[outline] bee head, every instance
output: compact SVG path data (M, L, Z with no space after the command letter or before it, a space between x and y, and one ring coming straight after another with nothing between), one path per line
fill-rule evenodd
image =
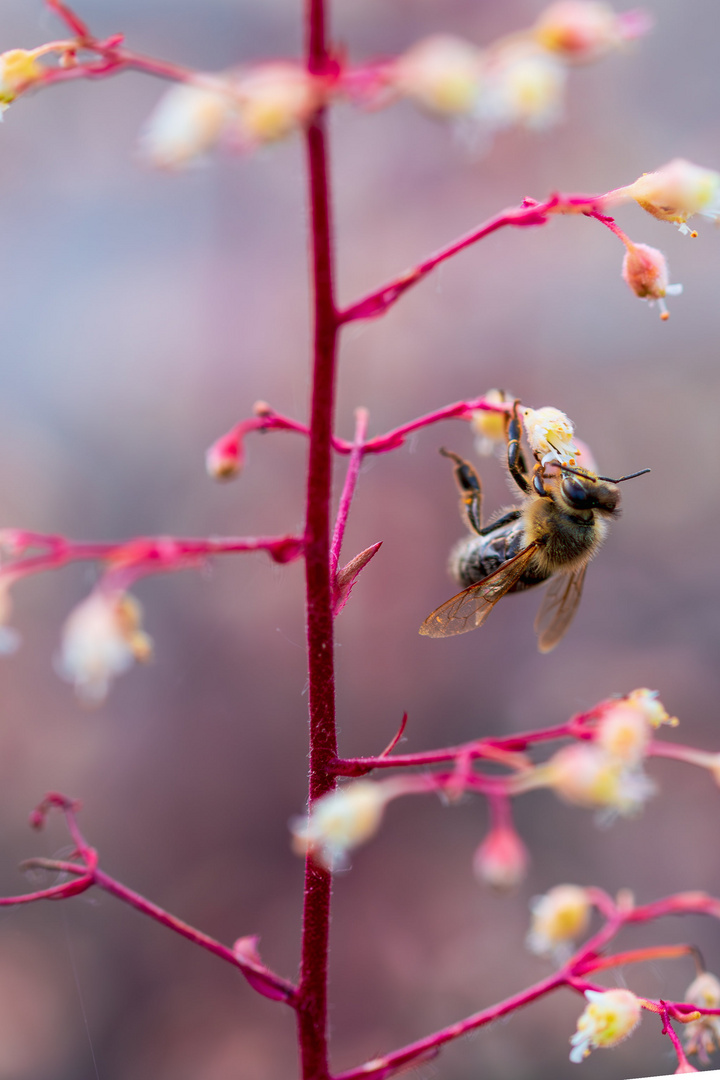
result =
M609 516L619 515L620 493L616 485L610 481L577 471L563 476L560 486L560 492L563 500L572 510L583 511L597 510Z

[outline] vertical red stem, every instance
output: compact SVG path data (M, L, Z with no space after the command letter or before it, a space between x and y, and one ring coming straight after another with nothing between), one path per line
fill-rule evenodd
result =
M333 291L333 250L324 113L321 109L307 130L307 156L310 190L314 300L314 352L305 538L310 744L309 798L311 803L332 789L336 780L327 766L336 754L332 603L330 560L331 442L334 413L336 346L338 320ZM327 1040L327 966L331 888L331 874L308 859L306 866L302 945L297 1015L302 1079L307 1080L326 1080L329 1075ZM324 0L306 0L307 65L310 72L321 73L327 65Z

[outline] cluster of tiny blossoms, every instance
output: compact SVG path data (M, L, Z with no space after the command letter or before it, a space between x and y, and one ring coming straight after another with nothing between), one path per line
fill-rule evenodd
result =
M507 797L543 787L552 788L563 800L578 806L597 808L613 816L635 813L655 789L641 768L654 729L664 724L677 725L677 720L667 714L655 692L642 687L625 696L602 702L592 711L596 719L591 739L569 744L539 766L521 768L507 780ZM404 794L449 790L447 784L434 783L432 776L417 775L382 781L358 780L345 784L314 802L308 815L291 821L294 849L301 855L310 852L319 863L329 869L345 868L349 851L368 841L379 829L387 802ZM523 878L528 862L526 851L509 821L500 821L474 855L476 876L500 888L515 885ZM536 926L533 932L534 951L552 951L563 935Z
M218 73L186 73L187 81L166 93L145 128L141 146L149 161L162 168L180 168L195 160L220 143L244 150L283 138L304 125L318 108L332 100L349 101L375 109L406 99L432 115L472 124L477 129L490 131L517 124L536 129L547 127L562 116L568 67L598 59L649 30L650 18L640 10L619 14L601 0L560 0L543 11L534 25L484 47L449 35L436 35L419 41L400 56L352 68L339 60L328 72L311 75L302 65L289 61L270 62ZM0 110L7 108L19 95L46 82L52 60L61 67L78 65L77 48L71 43L57 43L34 50L15 49L0 55Z
M591 0L566 0L551 5L531 28L483 48L469 41L442 34L423 39L398 57L354 68L342 66L326 75L310 76L304 69L289 63L261 65L243 72L201 77L201 83L171 90L161 102L145 129L142 146L149 160L162 167L182 167L220 141L245 149L283 137L304 123L317 107L332 100L347 101L378 110L404 98L428 113L472 125L477 130L491 131L516 124L543 129L561 118L568 65L594 60L645 32L650 20L636 12L618 16L607 4Z
M601 820L611 820L618 815L628 816L637 813L655 790L655 786L644 771L643 764L654 729L663 724L676 725L677 719L669 716L653 691L641 688L622 698L608 700L596 708L598 719L592 740L577 742L562 748L535 770L535 776L525 779L525 787L550 787L564 801L570 804L599 810Z

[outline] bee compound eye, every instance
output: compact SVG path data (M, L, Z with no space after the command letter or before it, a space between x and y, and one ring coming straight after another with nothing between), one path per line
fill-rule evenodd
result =
M572 507L579 510L586 509L592 509L598 505L596 497L590 492L585 484L580 480L571 476L567 476L562 483L562 488L563 496Z

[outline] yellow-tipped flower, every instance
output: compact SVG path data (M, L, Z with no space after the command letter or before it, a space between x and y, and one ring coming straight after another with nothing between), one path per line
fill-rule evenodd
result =
M523 425L530 447L543 464L554 461L573 466L578 450L573 441L573 424L564 413L554 407L544 407L538 410L527 408L522 409Z
M483 78L483 58L480 50L469 42L449 35L434 35L418 42L395 61L391 70L390 80L395 90L429 112L443 116L462 116L473 112L481 93Z
M638 812L655 790L653 783L639 768L628 767L623 760L606 751L602 746L585 743L579 743L561 748L542 768L547 774L549 786L565 801L582 807L602 809L626 816Z
M323 84L300 65L286 62L262 64L248 70L235 80L233 84L239 107L238 137L242 143L253 145L277 141L286 137L306 123L323 101Z
M615 759L630 767L639 765L645 754L653 729L665 724L676 726L678 722L675 717L670 717L657 697L657 693L645 688L640 688L621 698L604 703L594 742Z
M578 1021L577 1030L570 1040L572 1047L569 1060L579 1064L593 1049L615 1046L631 1034L640 1022L642 1008L639 999L630 991L623 988L605 991L586 990L585 995L589 1003Z
M720 1044L720 1017L709 1015L690 1022L685 1026L684 1033L685 1048L688 1053L697 1054L705 1065L709 1062L709 1054L713 1053ZM704 972L695 979L685 992L684 1000L704 1008L720 1008L720 982L716 976L708 972Z
M170 169L181 169L198 160L215 146L232 112L232 102L226 90L221 87L182 84L172 88L162 97L146 124L140 140L140 150L151 164L159 168Z
M687 225L688 219L698 213L715 220L720 219L720 173L693 164L685 159L677 158L656 171L644 174L632 184L609 193L607 197L608 204L634 198L641 207L658 219L676 223L683 234L692 232Z
M106 696L112 679L128 670L134 661L146 662L152 654L152 641L141 628L141 606L130 594L105 591L97 589L71 612L63 627L59 663L60 673L73 684L78 695L90 704L100 703Z
M593 61L618 46L628 36L624 32L623 21L609 5L598 0L558 0L542 12L534 27L534 38L546 49L571 62L584 62Z
M43 73L43 67L38 62L34 53L21 49L13 49L0 54L0 115L16 99L18 92L27 88L39 79Z
M497 449L505 446L506 412L496 412L482 409L472 413L471 427L476 436L475 447L480 456L487 456L491 454ZM493 404L501 404L513 399L503 391L498 389L491 389L483 396L487 402Z
M304 855L310 852L316 861L330 870L343 868L347 863L347 852L363 843L374 835L380 826L385 805L392 792L389 786L365 780L358 780L343 786L317 800L312 806L308 816L294 819L290 824L293 835L293 849L299 854Z
M589 926L591 907L587 890L575 885L565 884L552 888L547 894L535 898L531 904L532 919L530 930L526 939L526 945L535 955L546 956L566 951L569 945L583 936Z
M488 64L486 93L479 106L478 117L493 127L505 127L516 124L535 130L544 130L562 119L567 74L565 66L554 57L531 42L519 41L502 46L494 52Z

